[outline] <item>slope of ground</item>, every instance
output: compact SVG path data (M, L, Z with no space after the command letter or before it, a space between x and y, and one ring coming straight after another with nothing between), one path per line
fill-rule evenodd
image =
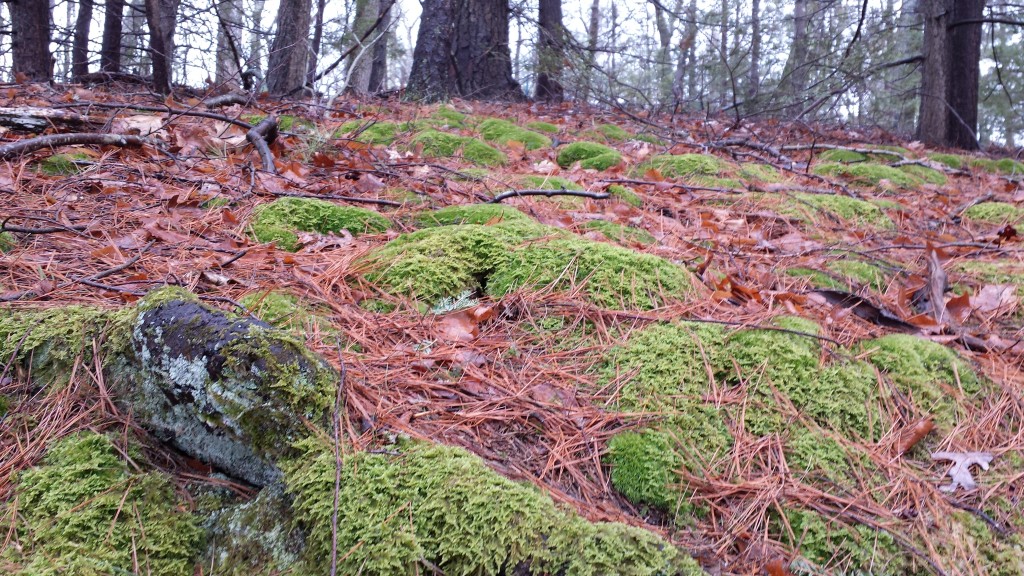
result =
M429 569L450 573L502 573L526 566L536 573L692 573L689 555L711 574L1018 574L1024 572L1024 463L1022 345L1024 166L1017 161L928 150L878 134L619 116L586 110L457 102L431 107L389 102L336 102L331 106L259 102L208 111L199 101L152 102L107 91L10 88L0 103L69 108L101 128L144 138L143 146L60 145L20 154L1 147L0 192L4 196L0 298L2 445L0 488L10 529L0 567L27 574L89 542L49 543L55 516L87 506L94 523L105 517L103 560L137 572L139 556L108 550L111 537L152 555L153 566L220 565L213 573L253 573L199 542L233 542L228 550L261 550L264 569L322 570L303 554L340 557L343 568L381 574ZM109 336L143 295L164 285L181 286L212 306L273 325L343 369L341 431L345 465L335 489L329 427L310 420L313 433L281 462L288 494L259 491L165 447L111 397ZM261 158L246 139L246 129L270 117L281 131ZM91 479L96 490L68 493L51 486L62 474ZM255 532L293 533L292 509L304 542L256 542ZM149 525L158 531L145 543L131 540ZM446 527L451 513L466 521Z

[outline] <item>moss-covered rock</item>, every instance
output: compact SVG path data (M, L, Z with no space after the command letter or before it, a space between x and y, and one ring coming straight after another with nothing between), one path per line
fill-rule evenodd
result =
M861 347L867 354L868 360L886 374L892 381L922 413L933 415L937 425L946 429L952 428L963 414L966 407L962 405L981 390L983 382L970 365L950 349L940 344L913 335L893 334L862 343Z
M504 255L487 280L487 292L497 297L524 287L564 290L581 285L589 301L602 307L614 309L647 309L659 307L670 300L683 298L693 292L693 279L686 270L666 260L613 245L576 238L555 238L547 241L526 244Z
M275 328L287 331L302 337L315 329L320 332L334 331L328 320L299 299L296 295L283 291L271 290L251 293L241 298L239 302L260 319Z
M583 190L583 187L576 183L567 179L561 177L548 175L528 175L521 177L523 185L533 189L546 190Z
M867 162L856 164L826 163L815 166L813 172L820 175L838 177L846 179L853 185L868 187L879 186L887 183L890 186L901 188L913 188L921 184L921 180L912 174L897 168L884 165Z
M357 141L370 144L387 146L394 142L400 130L400 126L392 122L357 120L345 123L335 131L335 137L352 137Z
M176 498L173 485L167 477L157 472L133 472L107 438L100 434L84 432L62 439L50 447L41 465L23 472L18 478L16 488L17 515L12 516L19 546L9 548L0 555L17 567L15 574L37 576L72 574L83 576L103 576L111 574L158 574L172 576L192 576L202 536L198 518L185 511Z
M584 224L583 228L589 230L594 230L599 232L610 240L625 244L627 243L652 244L657 240L647 231L603 220L592 220Z
M207 546L198 565L213 568L213 574L220 576L273 576L284 573L302 574L295 570L305 549L305 533L292 508L292 498L285 493L282 484L264 487L251 501L233 503L227 495L201 495L195 499L201 505L211 500L207 510L199 510L205 516Z
M509 121L492 118L483 121L477 126L477 130L485 140L503 145L513 141L521 143L530 151L551 145L551 139L539 133L519 127Z
M526 124L526 127L531 130L551 134L556 134L561 130L557 125L541 121L534 121Z
M498 204L480 204L455 205L418 214L414 220L418 227L429 227L468 224L476 224L483 225L514 221L525 222L533 222L533 219L515 208Z
M697 576L702 573L697 563L652 533L618 524L592 524L554 505L550 498L530 486L518 484L495 474L478 458L461 449L420 442L403 442L394 454L356 453L345 458L341 473L338 516L338 549L347 551L339 557L339 573L390 574L415 573L425 560L448 574L564 573L568 575L593 576L611 573L637 575L680 574ZM289 489L295 496L295 506L310 529L304 567L312 573L321 573L329 566L335 479L335 458L330 446L309 441L303 444L305 455L285 465Z
M562 147L557 157L557 163L563 168L569 168L579 161L581 167L585 169L604 170L617 165L622 161L621 155L615 150L604 145L592 142L575 142Z
M282 249L293 251L300 248L296 231L316 232L321 234L336 233L346 229L353 235L382 232L392 225L388 219L371 210L355 207L341 206L322 200L306 198L281 198L271 203L262 205L254 210L251 228L253 236L261 242L276 242Z
M998 224L1007 223L1016 224L1024 220L1024 208L1020 208L1013 204L1002 202L981 202L970 207L963 212L963 218L974 221Z
M612 184L607 187L606 192L629 205L639 208L643 206L643 199L630 188L622 185Z
M811 206L819 211L826 212L850 222L858 226L871 226L886 229L896 228L894 223L879 207L869 202L847 196L803 193L793 193L793 198L803 204Z
M425 130L413 137L410 142L410 148L421 147L423 157L451 158L459 155L466 160L478 165L487 166L495 166L504 164L507 160L504 154L479 140L474 138L433 130Z

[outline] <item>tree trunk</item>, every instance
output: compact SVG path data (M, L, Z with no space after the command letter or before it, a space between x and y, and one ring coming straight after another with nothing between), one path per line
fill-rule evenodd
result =
M149 76L151 69L151 59L149 53L145 50L144 31L146 17L145 0L132 0L128 5L128 13L127 17L128 31L125 36L129 41L127 54L130 65L134 67L133 72L140 76Z
M809 8L812 0L794 0L793 32L788 59L780 83L779 90L780 94L787 104L784 114L788 116L794 116L800 112L809 76L808 63L808 48L807 27L810 19Z
M218 24L216 67L215 80L217 85L229 89L237 88L239 83L242 61L241 47L242 31L241 19L242 9L241 0L221 0L216 7Z
M753 101L756 99L760 89L760 76L761 38L760 0L752 0L751 11L751 63L748 78L747 92L746 97L752 106L754 105Z
M565 33L563 27L563 20L561 0L539 0L538 35L539 40L538 55L538 74L535 95L537 100L548 102L560 102L564 100L564 89L560 80L565 59L564 48Z
M268 90L271 96L282 97L291 95L303 89L305 84L309 51L309 38L311 19L311 0L282 0L276 20L278 28L269 52L267 78Z
M101 60L101 71L115 73L120 72L121 64L121 54L123 19L125 0L106 0L104 11L104 26L100 56Z
M921 109L918 127L918 138L927 144L977 150L978 144L976 139L981 23L956 25L958 21L982 18L985 0L936 0L920 3L925 25L923 48L924 61L921 89Z
M370 78L373 62L373 48L372 41L381 31L375 29L368 38L362 39L376 22L381 8L380 0L357 0L355 7L355 15L350 43L357 46L350 57L348 64L348 89L357 94L366 95L370 90Z
M171 93L172 70L174 50L174 37L176 22L177 10L180 0L146 0L146 17L150 32L150 55L152 63L154 88L158 93L167 94Z
M88 47L90 27L93 9L93 0L79 0L78 11L75 26L72 53L72 77L77 78L83 76L89 73L89 64Z
M391 27L393 0L381 0L378 15L380 19L379 29L383 34L373 47L372 62L368 89L369 93L378 93L387 89L388 58L388 47L389 41L393 35Z
M323 34L324 17L324 13L326 5L326 0L317 0L317 8L315 17L312 24L313 32L310 49L306 83L309 86L313 86L316 78L316 72Z
M509 0L456 0L453 52L459 93L464 99L518 101L525 99L521 87L513 77L509 41L509 29L510 13Z
M16 77L22 75L29 81L45 82L52 79L53 64L49 48L50 38L50 16L49 3L43 0L16 0L8 3L10 12L12 33L13 71Z
M409 97L426 101L435 101L447 99L458 94L453 63L451 55L454 35L454 22L455 0L421 0L422 15L416 44L414 50L412 67L407 85L407 93Z
M590 18L588 30L588 38L586 58L586 69L584 70L583 83L580 100L585 103L589 100L592 89L593 73L596 61L596 55L598 46L600 25L600 0L593 0L590 10Z
M666 10L660 2L653 3L655 11L655 22L659 38L658 65L657 76L659 89L657 96L660 101L664 101L671 89L672 83L672 78L670 58L672 33L672 28L668 20Z

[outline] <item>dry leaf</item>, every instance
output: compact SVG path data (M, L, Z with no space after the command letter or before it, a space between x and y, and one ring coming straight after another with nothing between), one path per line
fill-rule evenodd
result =
M1019 303L1019 299L1016 295L1017 286L1013 284L1003 284L999 285L987 285L981 288L977 295L970 298L970 304L973 309L979 312L987 314L989 313L1008 314L1012 313L1017 307Z
M897 445L897 453L902 456L918 443L933 430L935 426L932 418L928 416L919 419L909 426L902 432Z
M948 472L952 482L948 485L940 486L939 490L946 492L953 492L959 487L969 490L976 489L977 485L969 469L971 465L976 464L984 470L988 470L990 462L995 458L993 454L985 452L969 452L965 453L951 452L937 452L931 454L931 460L941 460L955 462Z

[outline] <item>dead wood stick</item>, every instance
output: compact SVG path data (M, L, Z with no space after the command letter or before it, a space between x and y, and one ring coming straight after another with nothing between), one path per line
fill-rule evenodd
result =
M489 200L487 203L499 203L508 198L523 196L543 196L547 197L560 196L574 196L591 198L596 199L608 199L611 195L607 193L600 193L572 190L558 189L560 190L513 190L502 193Z
M246 122L220 114L198 110L185 110L172 108L164 106L152 106L131 104L113 103L87 102L76 102L78 103L59 104L52 107L56 108L89 107L123 110L133 110L165 113L172 115L201 117L226 122L248 130L254 126Z
M43 136L21 140L0 146L0 160L9 160L40 149L76 145L127 146L140 147L146 145L158 147L155 141L134 135L83 133L68 133Z
M256 149L262 160L264 170L271 173L276 174L276 169L273 155L268 146L277 138L277 119L275 115L270 115L246 133L246 138Z

